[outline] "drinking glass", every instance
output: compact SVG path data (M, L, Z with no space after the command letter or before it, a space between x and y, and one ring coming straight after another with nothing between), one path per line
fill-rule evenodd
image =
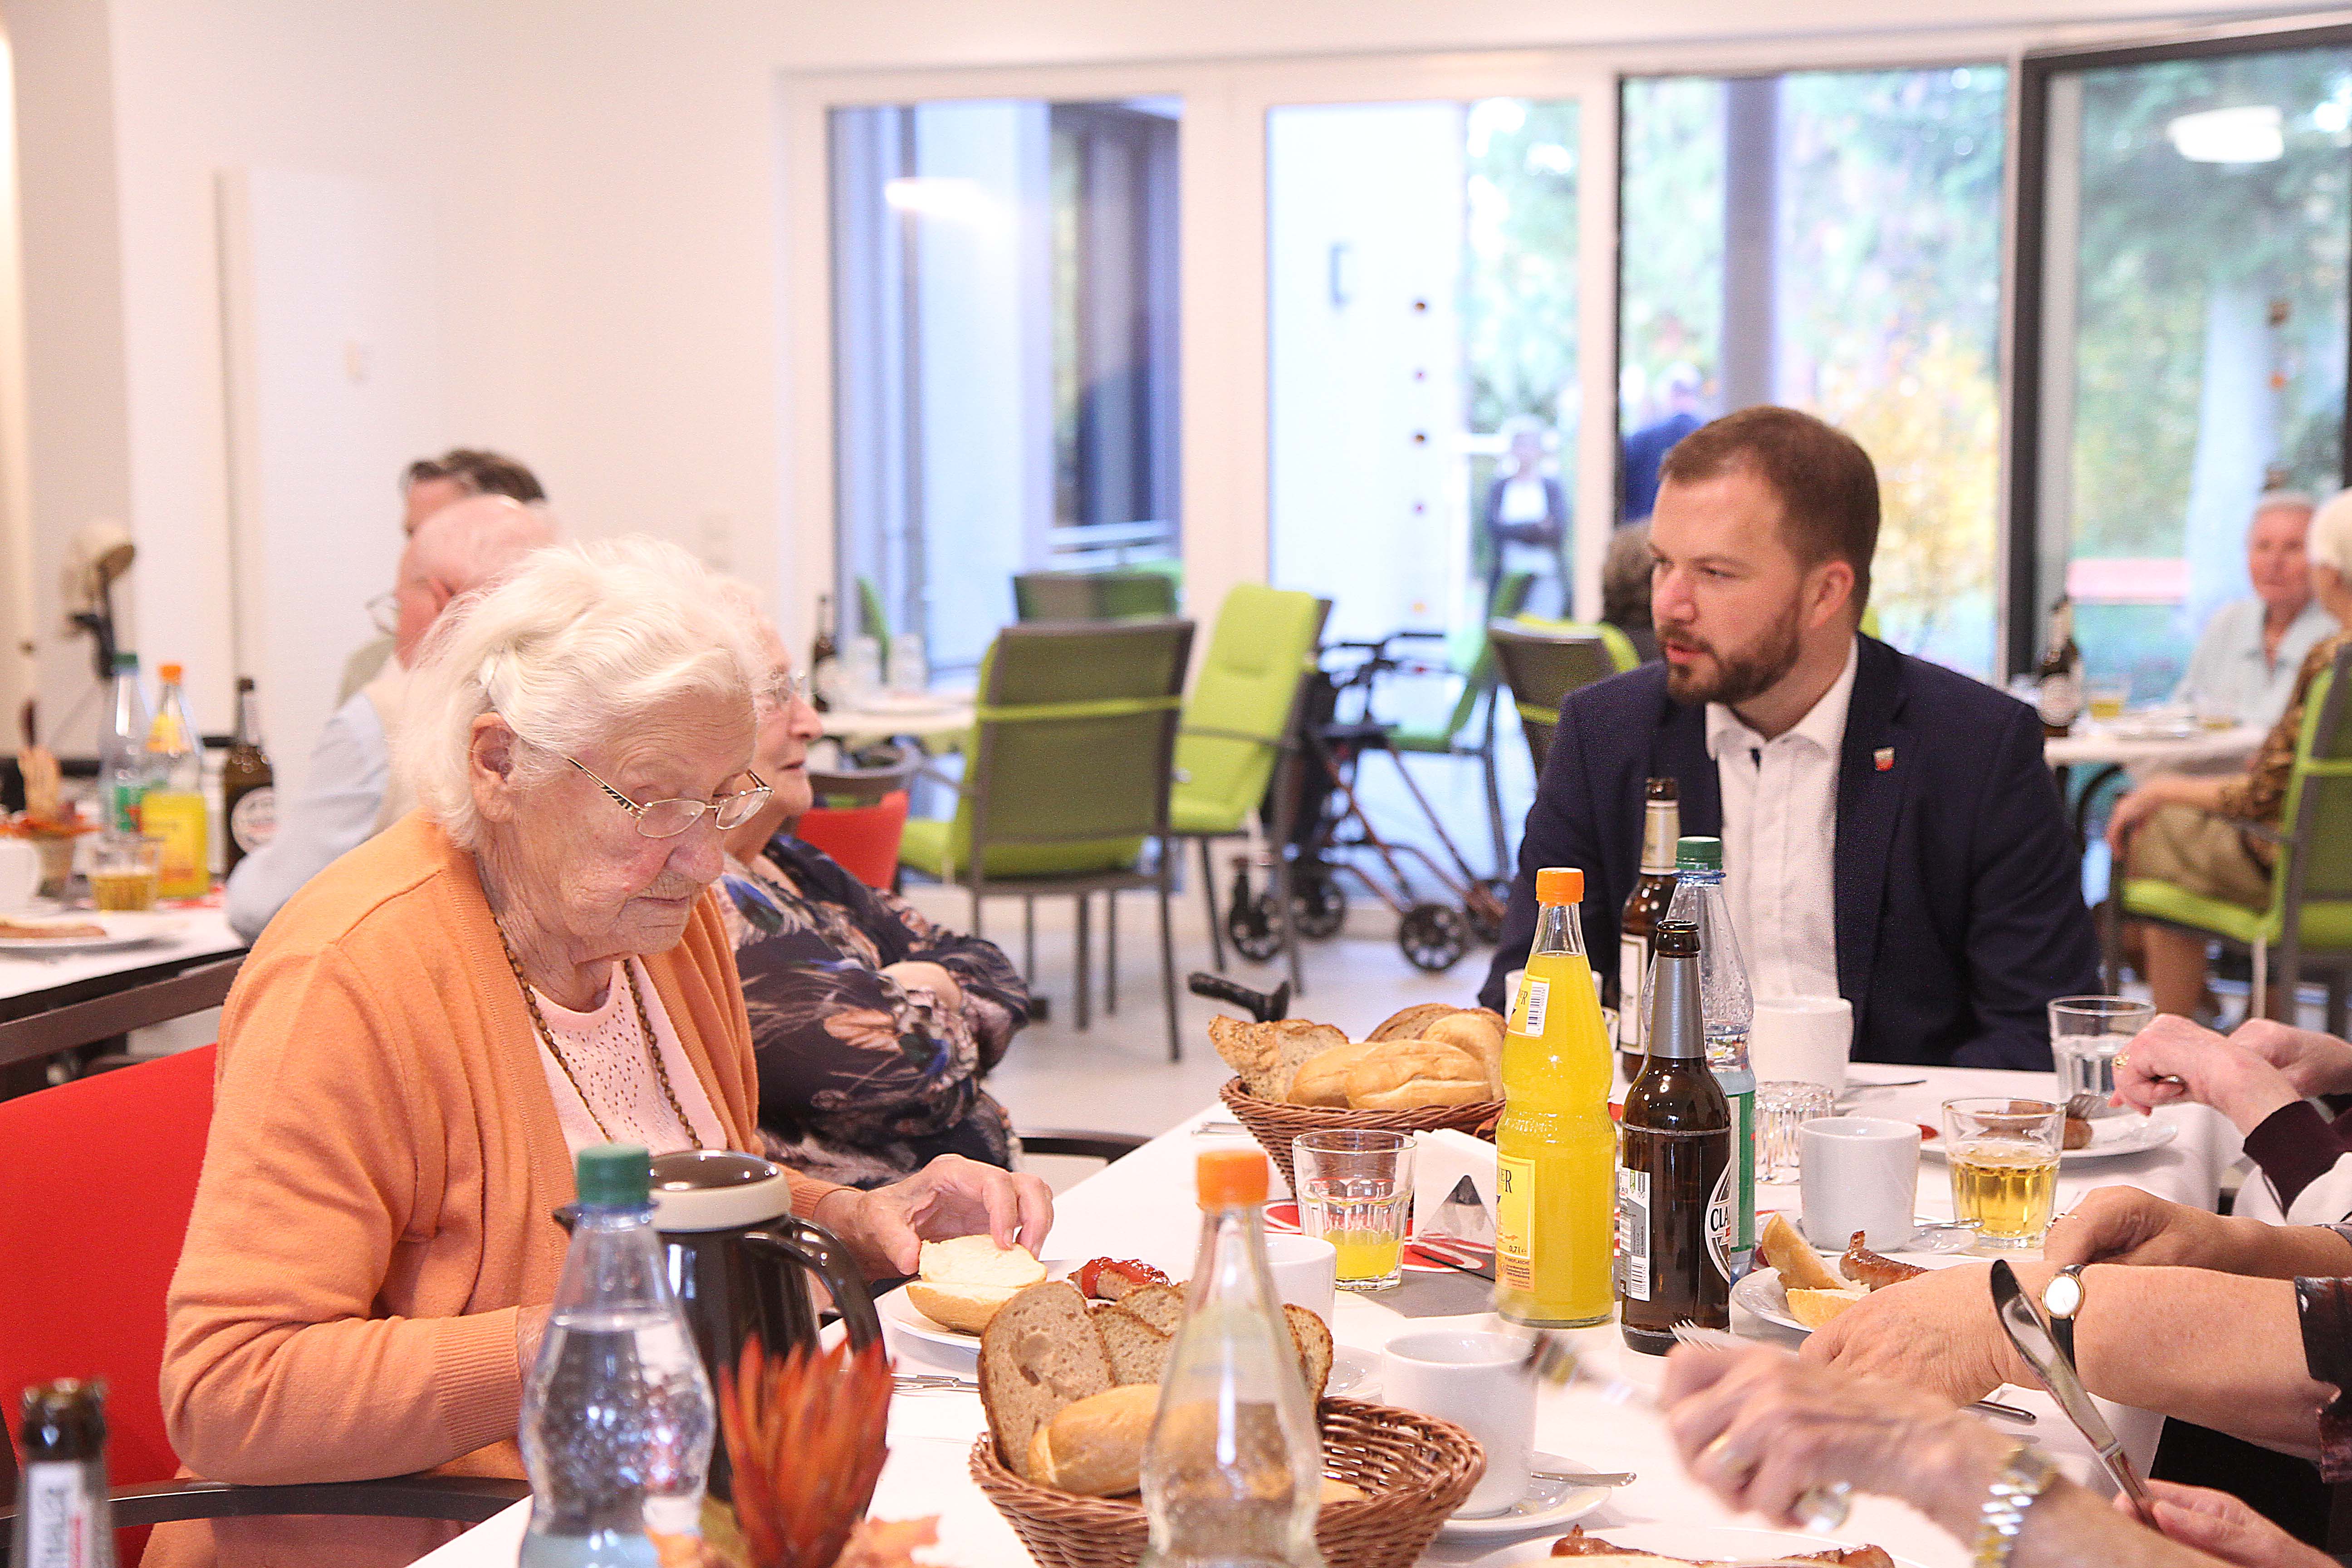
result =
M1412 1190L1412 1141L1410 1134L1387 1131L1324 1131L1298 1135L1294 1142L1294 1169L1302 1230L1332 1243L1337 1254L1337 1286L1350 1290L1377 1292L1401 1284L1402 1246L1409 1226Z
M2059 1086L2057 1098L2062 1104L2083 1092L2095 1093L2101 1104L2090 1113L2096 1117L2121 1113L2105 1103L2115 1089L2113 1060L2127 1041L2154 1019L2154 1006L2124 997L2086 995L2060 998L2047 1005L2053 1060Z
M2090 716L2098 722L2112 722L2123 717L2128 700L2130 687L2127 681L2111 679L2095 679L2087 683L2087 695Z
M109 835L94 846L88 878L95 908L102 911L142 911L152 909L158 894L162 845L161 838L131 835Z
M2044 1101L1998 1097L1974 1097L1943 1101L1944 1131L1956 1218L1977 1226L1980 1246L2007 1251L2039 1247L2051 1222L2064 1124L2063 1107Z
M1759 1084L1755 1100L1756 1179L1760 1182L1792 1183L1798 1176L1801 1162L1798 1129L1804 1121L1831 1117L1833 1113L1833 1094L1826 1086L1804 1081L1774 1081Z

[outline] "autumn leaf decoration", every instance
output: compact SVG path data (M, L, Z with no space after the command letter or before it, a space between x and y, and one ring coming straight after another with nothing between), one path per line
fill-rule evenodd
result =
M736 1520L754 1568L832 1568L867 1508L887 1456L885 1438L891 1390L888 1364L879 1341L854 1352L845 1343L823 1352L801 1345L771 1358L755 1335L745 1342L738 1369L721 1372L719 1399L722 1430L732 1471Z

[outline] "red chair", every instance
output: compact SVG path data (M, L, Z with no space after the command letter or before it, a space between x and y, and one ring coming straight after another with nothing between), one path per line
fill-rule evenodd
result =
M904 789L890 793L873 805L846 807L814 807L803 815L793 829L793 836L828 854L868 887L887 891L894 886L903 830L908 813L908 795Z
M98 1378L107 1383L108 1455L121 1563L136 1563L149 1526L169 1521L240 1515L330 1514L415 1517L479 1521L526 1493L520 1482L439 1477L314 1486L243 1487L173 1479L182 1467L165 1434L159 1388L167 1293L191 1213L210 1119L216 1047L205 1047L0 1102L0 1408L13 1435L18 1395L27 1384L60 1377ZM0 1442L0 1542L14 1511L16 1461L10 1446Z

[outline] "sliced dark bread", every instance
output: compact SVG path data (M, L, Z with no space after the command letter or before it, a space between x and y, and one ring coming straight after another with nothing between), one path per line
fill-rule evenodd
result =
M1117 1304L1119 1310L1129 1312L1164 1334L1172 1335L1181 1324L1184 1314L1183 1287L1180 1285L1155 1285L1128 1293Z
M1164 1375L1172 1336L1121 1306L1111 1306L1096 1312L1091 1319L1110 1358L1114 1379L1118 1384L1159 1384Z
M1333 1340L1328 1325L1317 1313L1296 1304L1286 1304L1284 1309L1289 1330L1301 1359L1304 1379L1311 1402L1319 1402L1328 1383L1334 1355Z
M983 1331L978 1361L979 1391L1001 1462L1026 1478L1033 1434L1067 1405L1115 1386L1110 1358L1089 1317L1085 1298L1068 1282L1052 1281L1027 1288L1000 1308Z

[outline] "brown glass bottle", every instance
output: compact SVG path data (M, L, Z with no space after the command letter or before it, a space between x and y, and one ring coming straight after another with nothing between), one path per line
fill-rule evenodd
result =
M829 691L835 681L835 669L838 657L837 637L831 595L821 595L818 601L817 627L806 672L811 689L811 700L819 712L830 710Z
M105 1458L104 1384L93 1382L61 1380L26 1387L22 1397L20 1435L23 1467L18 1478L17 1513L11 1531L10 1563L30 1565L75 1564L81 1568L116 1568Z
M1638 880L1623 909L1620 924L1617 1038L1621 1067L1628 1084L1640 1075L1644 1049L1641 999L1658 921L1664 917L1676 888L1676 848L1679 837L1678 787L1675 778L1648 778L1645 788L1644 824Z
M2048 645L2036 671L2036 706L2048 739L2068 735L2082 710L2084 698L2082 655L2073 637L2071 601L2063 595L2052 607Z
M1656 939L1647 1055L1641 1076L1629 1089L1622 1109L1617 1209L1621 1331L1631 1349L1659 1355L1674 1347L1673 1326L1685 1321L1706 1328L1727 1329L1730 1275L1727 1247L1734 1194L1732 1163L1734 1138L1727 1101L1706 1059L1696 925L1686 920L1662 921Z
M226 841L223 872L233 872L243 858L268 844L275 833L274 773L262 742L254 679L241 677L236 681L237 704L235 734L222 767L222 805Z

